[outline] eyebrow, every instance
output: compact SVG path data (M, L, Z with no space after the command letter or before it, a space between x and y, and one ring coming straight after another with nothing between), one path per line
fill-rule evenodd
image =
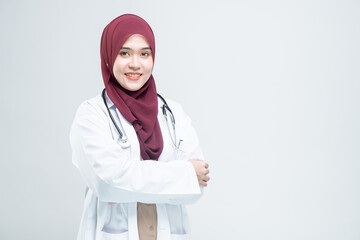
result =
M127 47L122 47L120 50L124 49L129 50L133 50L131 48ZM151 48L149 47L144 47L146 48L141 48L141 50L151 50Z

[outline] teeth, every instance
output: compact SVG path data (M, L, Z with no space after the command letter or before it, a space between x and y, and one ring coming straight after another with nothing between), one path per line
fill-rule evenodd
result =
M125 75L132 77L137 77L141 75L142 74L129 74L129 73Z

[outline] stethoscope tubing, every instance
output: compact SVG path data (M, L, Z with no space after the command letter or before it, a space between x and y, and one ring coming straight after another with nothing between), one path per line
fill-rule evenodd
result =
M110 111L108 105L106 101L105 95L106 89L104 88L102 92L102 96L104 103L106 106L109 116L110 117L112 121L120 136L120 138L123 138L124 135L123 134L119 127L116 123L114 118L113 117L113 116Z
M167 103L163 97L159 94L156 95L162 100L163 104L162 108L162 112L165 118L167 125L170 137L176 149L178 149L179 146L176 145L176 140L175 123L175 119L173 114ZM105 97L106 89L104 88L102 92L102 96L103 100L108 112L108 114L115 127L119 134L119 138L118 143L124 148L126 148L130 146L130 144L127 137L121 130L110 111ZM167 110L169 113L173 130L173 136L171 133L168 121Z

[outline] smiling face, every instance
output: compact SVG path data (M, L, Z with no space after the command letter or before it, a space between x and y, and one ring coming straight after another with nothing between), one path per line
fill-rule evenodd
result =
M150 47L145 37L138 34L136 34L129 37L120 50L117 56L113 65L113 73L118 83L125 89L131 91L136 91L140 89L147 82L150 77L152 73L153 65L153 61L152 52Z

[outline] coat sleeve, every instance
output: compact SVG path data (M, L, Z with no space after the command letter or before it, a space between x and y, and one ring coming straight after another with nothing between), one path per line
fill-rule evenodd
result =
M88 102L84 102L79 108L76 114L70 133L70 141L72 149L72 156L73 162L80 172L86 184L95 194L101 201L116 202L133 202L156 203L182 204L189 203L202 194L202 189L199 187L196 174L191 163L187 161L171 161L167 162L149 161L137 161L131 160L130 150L121 148L112 137L108 122L105 114Z

